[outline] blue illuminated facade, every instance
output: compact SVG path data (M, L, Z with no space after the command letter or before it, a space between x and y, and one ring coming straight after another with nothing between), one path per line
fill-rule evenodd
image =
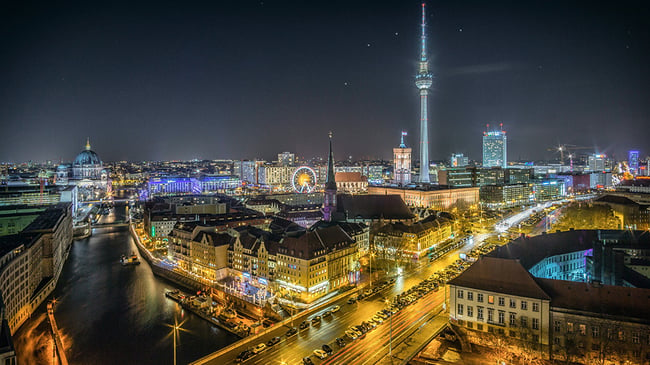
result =
M233 190L241 187L241 179L231 176L207 176L200 178L187 178L181 177L151 178L148 182L146 192L146 198L163 195L180 194L200 194L216 192L224 192L228 190Z
M590 282L591 278L590 258L593 257L593 248L550 256L545 258L533 266L529 271L534 277L558 280L564 280L580 282Z
M632 150L628 152L628 164L629 170L633 175L637 175L638 174L639 164L639 151L633 150Z

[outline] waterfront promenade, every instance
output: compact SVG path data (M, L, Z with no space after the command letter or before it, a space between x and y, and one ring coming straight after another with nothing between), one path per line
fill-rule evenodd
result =
M65 350L54 315L54 302L52 301L47 303L47 314L50 325L51 326L52 334L55 344L56 354L60 365L68 365L68 361L65 352Z

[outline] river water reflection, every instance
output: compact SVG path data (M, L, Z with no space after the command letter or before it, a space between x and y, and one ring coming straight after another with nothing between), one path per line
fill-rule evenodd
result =
M122 266L119 261L121 255L137 251L127 227L109 227L94 230L92 237L74 242L68 260L65 265L54 294L57 301L55 315L62 333L70 364L173 364L173 342L170 325L174 323L175 316L184 325L177 346L178 364L185 364L226 346L239 339L232 334L213 326L196 316L181 309L179 305L164 296L165 290L175 288L173 284L154 276L147 262L143 260L140 266ZM35 327L42 331L48 327L28 322L43 321L40 309L23 327L15 337L17 350L21 352L21 345L28 352L28 337L43 337ZM126 208L117 206L103 221L122 220Z

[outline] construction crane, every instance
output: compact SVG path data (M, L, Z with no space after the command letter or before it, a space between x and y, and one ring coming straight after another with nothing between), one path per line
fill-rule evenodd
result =
M578 150L593 149L593 147L587 147L579 146L568 144L557 144L559 145L546 149L549 151L555 152L559 152L560 154L560 163L564 165L564 153L567 152ZM574 156L573 152L569 156L571 160Z

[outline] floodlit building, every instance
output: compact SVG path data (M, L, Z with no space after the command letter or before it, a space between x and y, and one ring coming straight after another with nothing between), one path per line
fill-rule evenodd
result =
M295 162L295 154L288 152L283 152L279 154L278 155L278 164L282 166L294 166Z
M355 194L363 193L367 192L368 184L367 177L363 176L358 172L336 172L335 176L337 188L337 192Z
M369 196L376 195L398 195L403 201L408 206L430 208L443 211L452 209L456 207L460 210L469 209L471 206L479 203L479 187L450 188L442 185L440 186L432 186L425 188L402 188L379 186L370 186L368 189Z
M393 148L393 183L402 186L407 185L411 183L411 159L412 149L406 146L404 142L404 136L406 136L406 132L402 132L400 145L396 148Z
M606 171L606 155L602 154L593 154L588 157L588 167L589 171L596 172L601 172Z
M633 175L637 175L639 170L639 151L635 150L632 150L628 152L628 166L630 171Z
M489 131L485 131L483 137L483 167L499 167L506 168L507 164L507 139L506 132L500 128L500 130Z
M73 236L71 208L70 204L62 203L49 207L38 215L28 226L19 233L0 237L0 293L4 300L4 315L8 322L10 332L14 333L36 309L51 293L56 285L69 251Z
M461 153L462 154L452 154L450 160L450 167L463 167L468 165L469 161L468 157Z
M450 239L452 235L453 223L447 219L430 215L427 219L408 225L401 222L393 223L389 223L379 228L374 237L374 246L376 250L393 258L400 256L406 259L418 259L424 256L430 251L436 249L436 246Z

